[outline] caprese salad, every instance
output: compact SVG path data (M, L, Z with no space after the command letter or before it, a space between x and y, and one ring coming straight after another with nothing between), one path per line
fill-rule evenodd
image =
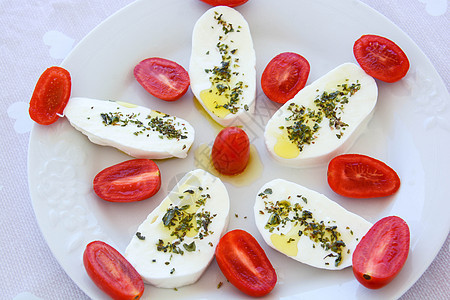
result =
M407 74L409 62L403 51L392 41L375 35L366 35L355 41L353 51L359 65L351 63L342 64L307 86L310 68L307 58L292 52L281 53L269 62L262 76L261 88L270 100L283 104L267 123L264 138L268 152L277 161L289 167L301 167L329 163L327 181L335 192L347 197L360 198L382 197L394 194L400 186L400 179L394 170L379 160L359 154L344 154L370 118L377 101L377 86L374 78L388 82L398 81ZM195 283L215 257L224 276L243 293L257 297L270 293L277 283L276 271L256 239L244 230L233 230L227 233L230 205L227 189L220 179L200 168L187 173L136 230L123 254L101 241L95 241L87 245L83 258L86 271L99 288L112 297L120 299L138 299L144 292L144 282L160 288L176 288ZM146 58L134 67L134 77L151 95L166 101L175 101L185 94L189 86L198 101L213 120L225 127L216 137L211 153L212 163L220 174L231 175L243 173L249 161L250 141L243 128L229 125L242 125L250 121L254 109L256 88L255 53L248 23L235 8L248 0L200 0L214 6L203 14L194 26L189 72L175 62L160 58ZM260 235L269 246L292 259L321 269L338 270L352 266L355 277L365 286L373 289L383 287L398 274L406 260L409 249L409 230L407 224L397 216L386 217L373 225L361 217L346 210L331 199L298 183L276 178L255 191L254 216ZM161 184L160 169L152 159L186 158L194 141L195 131L188 121L169 114L128 103L77 97L70 97L71 79L69 72L59 67L51 67L44 72L38 82L30 102L29 115L40 125L50 125L65 116L72 126L87 136L93 143L117 148L135 159L112 166L99 173L93 180L93 188L98 196L110 202L126 202L147 200L158 192Z

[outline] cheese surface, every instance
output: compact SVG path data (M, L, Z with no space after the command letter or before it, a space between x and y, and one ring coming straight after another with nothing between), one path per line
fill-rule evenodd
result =
M160 159L174 157L185 158L194 140L195 130L186 120L144 107L126 103L78 97L70 99L64 111L65 116L74 128L82 132L95 144L114 147L135 158Z
M192 50L189 69L190 83L191 88L196 98L213 120L223 126L240 125L247 121L254 109L254 103L256 91L256 73L255 69L256 59L253 43L248 24L241 14L234 9L224 6L218 6L210 9L203 14L195 24L192 39Z
M348 211L324 195L292 182L281 179L276 179L267 183L259 190L254 207L254 212L257 228L269 246L291 258L314 267L332 270L338 270L351 266L353 252L357 244L370 228L372 224L361 217Z
M375 80L364 72L360 67L352 63L345 63L332 70L311 84L305 87L292 99L288 101L276 111L266 125L264 136L266 147L273 158L279 162L291 167L307 167L325 163L338 154L348 149L365 128L371 117L377 101L378 91Z
M136 234L126 248L125 256L140 274L145 282L163 288L175 288L191 284L197 281L206 269L213 258L216 246L226 229L228 222L230 205L227 191L220 179L201 169L196 169L186 174L162 202L149 214L147 218L138 228Z

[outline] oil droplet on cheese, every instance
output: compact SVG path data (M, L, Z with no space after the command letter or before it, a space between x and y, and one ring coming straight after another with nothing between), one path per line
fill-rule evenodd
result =
M287 234L272 234L270 237L271 241L275 248L286 255L295 257L298 253L298 244L300 237L298 233L299 229L298 226L294 226Z
M131 103L129 103L120 101L116 101L116 103L124 107L131 108L135 108L139 106Z
M160 234L160 239L164 241L165 242L172 242L176 239L178 239L176 235L173 234L174 230L174 229L178 224L174 226L170 227L172 228L170 229L163 224L161 221L158 225L159 228L157 229ZM188 224L192 225L190 230L186 232L186 237L195 237L198 233L199 232L195 229L197 228L197 224L195 223L196 219L195 216Z
M217 88L214 86L209 89L204 90L200 92L200 97L203 102L208 109L218 117L223 119L231 112L227 109L222 106L229 103L229 97L225 97L230 93L220 93Z
M190 190L194 191L194 194L199 194L195 192L196 188L191 185L199 180L195 177L194 178L190 178L190 180L180 187L178 193L171 194L172 200L172 205L170 205L170 202L166 202L163 208L164 214L154 217L162 219L165 213L171 208L176 207L174 206L180 207L188 205L190 206L182 211L187 214L195 216L189 222L190 230L186 232L186 237L194 237L198 234L195 213L202 208L198 206L194 203L198 199L197 195L193 195L189 193L186 193L183 191ZM179 225L179 221L174 223L176 224L170 227L164 225L164 222L160 222L158 225L158 230L161 234L161 239L165 242L172 242L179 237L174 234L174 229ZM154 219L152 223L155 221Z
M217 131L218 132L224 128L223 126L218 123L208 114L204 108L200 103L198 99L194 97L194 107L196 107L200 114L204 116L204 118L208 120L212 127L214 127Z
M290 159L297 157L300 153L300 151L296 145L290 140L286 134L280 134L279 136L278 134L277 142L274 147L274 152L279 156L283 158Z
M236 186L244 186L248 185L254 181L262 175L263 165L256 149L253 145L250 145L250 154L248 164L246 168L242 173L235 175L224 175L218 172L215 168L212 162L211 157L211 147L206 144L200 144L198 148L194 151L194 159L196 167L203 169L218 177L222 180L230 183Z

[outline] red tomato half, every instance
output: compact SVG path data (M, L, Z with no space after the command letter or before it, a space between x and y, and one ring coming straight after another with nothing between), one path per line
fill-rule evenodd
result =
M166 59L154 57L146 59L137 64L134 69L134 75L139 84L152 95L160 99L167 101L174 101L182 97L187 92L190 82L188 72L180 65L175 62Z
M356 41L353 48L354 55L361 68L368 74L373 77L386 82L396 82L405 76L410 66L408 58L401 48L392 41L383 37L375 35L364 35Z
M250 143L247 134L241 129L237 127L227 127L220 131L214 142L211 153L211 159L216 170L225 175L235 175L244 171L248 163L250 154Z
M114 165L103 170L96 175L93 181L93 187L96 194L102 199L113 202L125 202L140 201L149 198L159 191L161 184L161 180L160 171L156 163L148 159L133 159Z
M383 162L368 156L357 154L343 154L332 159L329 164L327 174L329 187L337 193L343 196L354 198L370 198L387 196L396 192L400 186L400 179L395 171Z
M263 72L261 79L261 87L268 98L273 101L279 103L284 103L293 98L306 84L310 71L310 66L308 61L302 56L298 54L290 52L285 52L274 57L268 64Z
M132 265L115 249L106 243L99 241L94 241L87 245L83 255L83 262L88 275L97 286L104 292L114 299L132 299L137 300L142 296L145 287L142 278Z
M409 228L404 220L396 216L390 216L382 219L375 223L358 244L352 256L352 266L354 275L359 282L366 287L372 289L378 289L388 284L401 270L408 256L410 244L410 233Z
M53 66L45 70L40 77L36 85L30 101L29 114L32 120L41 125L48 125L57 121L62 114L69 100L71 92L71 77L69 72L63 68L57 66Z
M201 0L201 1L213 6L224 6L235 7L243 4L249 1L247 0Z
M273 267L262 248L254 237L246 231L240 230L234 230L225 234L218 243L215 254L218 265L226 278L237 288L248 295L258 297L268 294L275 287L277 280L277 276Z

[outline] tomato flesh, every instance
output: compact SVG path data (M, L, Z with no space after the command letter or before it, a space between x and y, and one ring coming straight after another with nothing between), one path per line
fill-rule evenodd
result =
M229 232L222 237L217 246L216 251L216 260L224 276L237 288L246 294L255 297L263 296L271 292L275 286L277 281L277 276L275 270L261 247L257 241L252 235L245 231L237 229Z
M151 197L159 191L161 184L161 178L160 171L156 163L148 159L132 159L106 168L97 174L93 181L93 187L96 194L103 199L112 202L127 202L140 201Z
M403 78L408 72L410 64L408 58L401 48L392 41L383 37L375 35L362 35L354 44L353 50L355 58L363 70L368 74L373 77L386 82L395 82Z
M343 196L354 198L371 198L388 196L393 194L400 188L400 179L395 171L383 162L368 156L357 154L343 154L332 159L328 166L327 178L330 188L335 192Z
M403 267L408 256L410 244L410 232L407 223L399 217L395 216L390 216L382 219L375 223L358 244L352 256L352 266L354 275L359 282L366 287L372 289L378 289L383 287L393 280Z
M71 92L71 77L69 72L63 68L57 66L53 66L45 70L40 77L36 85L30 101L29 114L32 120L41 125L50 125L57 121L62 114L69 100Z
M83 262L87 273L94 283L104 292L114 299L140 299L145 289L144 283L140 275L130 263L115 249L109 245L101 241L93 241L87 245L83 255Z
M227 127L220 131L214 142L211 153L211 157L213 164L217 171L225 175L235 175L243 172L245 169L248 163L250 155L250 143L247 134L241 129L237 127Z
M274 57L267 65L261 77L261 87L268 98L273 101L279 103L284 103L293 98L306 84L310 71L310 66L308 61L302 56L296 53L288 52L284 52Z
M224 6L235 7L243 4L249 1L247 0L200 0L203 2L213 6Z
M173 61L162 58L153 57L144 60L135 66L134 73L135 78L144 89L157 98L167 101L174 101L182 97L187 92L190 82L188 72L180 65Z

